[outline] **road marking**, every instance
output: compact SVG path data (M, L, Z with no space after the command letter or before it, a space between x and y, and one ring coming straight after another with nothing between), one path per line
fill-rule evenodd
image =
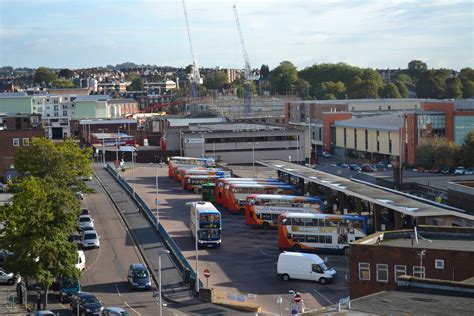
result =
M124 303L127 307L133 311L139 316L141 316L141 314L130 306L127 302L124 302Z
M263 250L259 249L259 251L262 255L267 256L267 255Z
M115 287L119 297L120 295L121 297L121 292L120 294L117 284L115 284Z
M314 292L319 295L323 298L331 305L336 304L334 303L324 295L322 293L315 289L313 289Z

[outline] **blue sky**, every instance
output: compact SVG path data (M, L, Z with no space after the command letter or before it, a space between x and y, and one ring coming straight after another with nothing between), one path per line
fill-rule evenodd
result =
M315 63L343 62L362 67L385 68L404 68L411 59L421 59L431 67L460 69L467 66L474 67L474 1L440 0L361 1L353 0L207 0L186 0L194 50L198 64L207 67L217 66L243 68L243 58L234 18L232 5L236 3L248 54L253 67L258 68L264 63L274 69L281 61L290 60L300 69ZM192 63L181 0L0 0L0 65L35 67L41 66L78 68L83 67L102 66L130 61L140 64L183 66Z

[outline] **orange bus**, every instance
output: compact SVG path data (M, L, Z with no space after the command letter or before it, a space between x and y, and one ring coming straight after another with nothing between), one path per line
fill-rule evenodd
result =
M168 165L168 175L173 178L174 176L173 172L175 167L180 166L189 165L197 167L201 166L202 167L211 167L215 166L215 162L213 158L202 158L188 157L174 156L169 158Z
M235 183L229 185L228 189L223 193L228 192L228 195L224 194L223 206L227 208L229 212L235 213L239 212L245 215L245 203L246 199L249 195L256 194L271 194L292 195L295 193L295 189L293 185L273 183Z
M249 195L246 200L245 206L246 224L249 226L257 226L266 229L278 227L278 216L284 213L312 213L317 214L324 210L324 202L318 197L310 197L289 195L263 194L258 194L256 195Z
M251 182L258 183L283 183L276 179L268 179L246 178L221 178L223 179L218 179L216 180L215 199L215 203L218 205L222 205L224 196L223 195L224 189L227 183L243 183L248 182L253 183Z

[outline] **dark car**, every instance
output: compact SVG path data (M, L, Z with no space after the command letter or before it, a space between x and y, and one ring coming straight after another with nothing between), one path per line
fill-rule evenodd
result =
M87 208L81 208L81 212L80 215L90 215L89 209Z
M71 311L77 314L88 316L93 316L100 315L104 307L101 301L97 299L97 297L90 293L84 292L79 292L71 297L70 307Z
M350 164L349 167L349 169L354 171L359 172L361 171L361 168L356 164Z
M144 264L140 263L135 263L130 265L128 274L127 278L131 289L150 289L151 287L151 279L150 274L148 270Z
M369 164L364 164L361 166L361 170L365 172L376 172L377 170L377 169Z
M350 168L348 164L343 163L339 165L339 167L347 169L351 169Z
M452 174L454 173L454 169L446 167L442 169L441 168L441 173L444 174Z
M123 309L118 307L108 307L104 309L102 313L102 316L129 316L129 313Z

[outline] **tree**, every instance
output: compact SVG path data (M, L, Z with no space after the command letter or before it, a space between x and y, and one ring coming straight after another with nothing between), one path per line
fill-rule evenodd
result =
M413 60L408 63L408 67L407 71L408 75L410 75L413 80L416 81L418 80L421 74L427 70L427 64L419 60Z
M208 89L221 89L225 86L224 85L228 83L228 77L226 73L224 72L218 71L213 73L206 76L204 80L204 86Z
M273 91L279 94L283 95L288 94L293 94L295 85L298 78L297 70L295 66L291 62L287 61L282 61L279 66L274 69L270 72L270 81Z
M6 267L14 273L18 273L27 279L34 278L42 284L44 290L43 307L47 309L48 290L56 277L64 276L72 279L79 277L80 273L75 267L77 260L77 249L76 245L68 241L69 236L75 231L76 217L79 211L79 202L70 191L59 186L49 177L42 179L30 176L19 180L12 204L7 204L0 208L0 221L4 224L0 232L2 236L0 240L0 248L12 251L14 255L8 257L5 263Z
M397 87L400 94L401 98L407 98L409 95L409 91L406 85L401 81L396 80L394 83Z
M303 99L308 97L309 95L310 87L309 82L308 82L305 80L300 78L296 80L295 87L295 92L299 97L303 98Z
M402 83L406 85L409 85L413 83L412 79L409 75L402 73L401 73L396 77L395 81L401 82Z
M472 129L466 136L464 140L464 142L462 146L462 164L467 167L474 167L474 132Z
M396 85L393 83L387 83L383 88L382 93L382 97L387 98L401 98L401 95L398 89L397 85Z
M337 82L328 82L320 83L314 90L314 96L318 99L324 100L327 99L331 100L336 99L344 99L345 97L346 92L346 88L343 82L339 81Z
M58 78L56 74L48 69L48 68L43 67L39 67L35 72L34 77L34 81L36 84L43 85L43 84L47 86Z
M132 80L130 85L128 87L127 85L127 90L130 91L143 91L143 81L141 77L137 76L135 76Z
M51 86L55 88L73 88L75 87L74 83L70 80L59 79L52 82Z
M269 79L270 71L268 65L263 64L260 69L260 79L265 81Z
M67 69L61 69L58 74L60 78L67 79L72 78L74 76L74 72L69 69L65 68Z
M446 86L444 94L444 97L450 99L461 99L463 95L461 80L458 78L451 77L453 78L447 78L445 82Z
M417 165L422 167L429 168L435 167L439 168L444 166L451 167L455 166L458 162L458 158L460 155L460 146L452 142L448 142L443 138L436 137L432 139L423 140L421 144L417 147L416 155Z
M422 73L420 76L416 86L417 96L420 98L434 98L439 99L444 98L445 91L446 85L446 80L452 76L451 70L443 69L439 69L435 70L428 70Z
M462 69L461 70L458 77L461 81L462 84L463 98L469 98L474 97L474 70L471 68L467 67Z
M75 186L85 190L85 184L79 179L82 177L89 177L92 173L91 162L92 152L91 148L81 149L78 144L71 139L66 139L65 141L57 143L45 138L33 138L29 146L25 147L21 147L17 150L15 158L15 166L20 174L26 174L37 177L44 178L48 177L63 187Z

